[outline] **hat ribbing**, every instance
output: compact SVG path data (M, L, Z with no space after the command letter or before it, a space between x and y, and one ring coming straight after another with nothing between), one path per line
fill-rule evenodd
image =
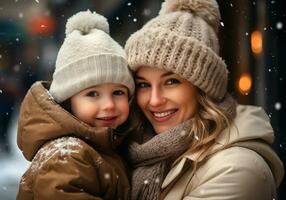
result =
M128 88L131 95L134 93L134 83L133 78L128 68L125 52L121 46L109 36L109 25L106 18L94 12L93 13L89 11L80 12L69 18L66 27L66 37L58 53L55 70L53 76L53 80L50 88L50 92L54 98L58 103L62 102L83 90L96 85L106 83L116 83L124 85Z
M215 0L166 0L163 4L159 15L151 20L141 29L130 36L126 43L125 47L127 54L128 63L131 69L135 71L142 66L147 66L161 68L179 75L186 79L202 90L208 95L214 99L219 99L223 98L226 92L228 71L224 62L219 55L219 46L217 32L219 26L220 16L218 5Z

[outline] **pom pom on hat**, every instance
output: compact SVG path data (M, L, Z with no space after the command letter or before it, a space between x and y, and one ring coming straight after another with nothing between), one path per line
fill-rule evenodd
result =
M104 16L100 15L95 12L92 12L89 10L85 11L83 11L79 12L71 17L72 18L69 18L66 24L66 35L70 34L71 33L75 30L77 30L81 32L83 34L88 34L93 29L98 29L103 31L108 34L109 34L109 25L106 18Z
M172 12L181 11L189 12L195 15L200 17L213 27L216 32L218 32L219 26L219 25L221 18L218 4L217 4L216 0L164 0L166 1L162 3L162 7L159 13L161 15L167 14Z
M53 74L53 79L49 91L56 102L61 103L84 89L97 85L107 83L112 83L124 85L128 88L130 97L134 94L134 81L132 75L129 70L126 58L126 54L122 47L109 35L109 25L106 18L94 12L88 10L79 12L68 19L66 26L66 37L58 53L56 61L55 70Z

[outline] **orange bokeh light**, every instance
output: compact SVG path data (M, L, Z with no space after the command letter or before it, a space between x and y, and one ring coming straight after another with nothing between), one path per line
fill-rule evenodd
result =
M243 94L248 94L251 89L252 85L252 80L251 76L247 73L245 73L241 75L238 82L239 91Z
M33 34L34 35L39 35L37 34L44 35L51 35L55 30L55 23L54 19L48 16L37 16L29 21L28 26L29 32Z
M263 46L263 41L261 32L257 31L253 31L255 32L252 32L251 37L251 48L253 53L256 54L260 54L262 52Z

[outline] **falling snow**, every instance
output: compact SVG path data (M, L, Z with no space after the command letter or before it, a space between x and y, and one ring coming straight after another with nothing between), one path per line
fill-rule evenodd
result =
M38 3L39 3L39 0L34 0Z
M149 9L144 9L143 11L143 15L148 16L152 15L151 14L151 10Z
M283 23L281 22L277 22L276 24L276 28L279 30L281 30L283 27Z
M135 18L134 17L133 22L137 22L137 19Z
M119 20L119 17L116 17L116 20Z
M20 19L24 17L23 13L19 13L18 16Z
M0 88L0 94L4 93L3 92Z
M31 171L36 171L40 169L45 163L55 156L58 155L61 160L62 164L64 162L64 158L69 155L79 153L79 149L83 147L80 143L80 139L72 137L64 137L55 140L50 143L39 150L32 162L31 167Z
M279 110L283 107L282 106L280 102L276 102L274 107L275 107L276 110Z
M197 135L196 136L195 134L195 138L198 142L199 138Z
M150 182L148 180L144 180L144 184L146 185Z
M187 135L186 134L186 131L184 130L182 131L181 131L180 135L183 136Z
M224 27L224 23L222 22L220 22L221 26Z
M110 174L109 173L105 173L104 176L105 179L110 179Z
M128 1L127 6L131 6L132 5L130 1L129 3Z

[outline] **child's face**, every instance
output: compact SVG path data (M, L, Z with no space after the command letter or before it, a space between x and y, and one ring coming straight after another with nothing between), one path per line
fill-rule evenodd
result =
M74 115L81 120L86 123L92 126L97 127L109 127L116 128L127 120L129 114L128 91L126 87L119 84L109 83L98 85L84 90L75 95L71 99L71 110Z

